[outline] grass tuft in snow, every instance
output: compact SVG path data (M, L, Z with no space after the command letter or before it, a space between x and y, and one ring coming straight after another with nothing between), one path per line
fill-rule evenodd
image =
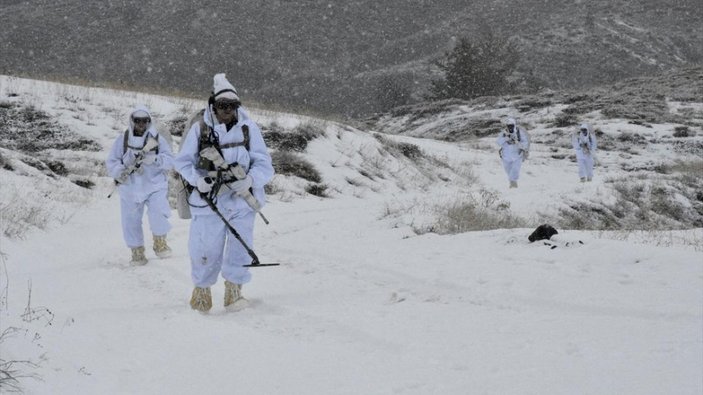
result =
M465 199L458 200L449 204L438 205L434 208L436 215L436 222L429 227L427 231L440 234L454 234L472 231L480 231L497 229L518 228L527 226L525 220L511 213L509 203L501 201L497 193L483 189L477 197L472 195Z
M325 135L324 130L318 126L312 123L306 123L300 124L291 131L286 131L276 123L272 123L268 128L264 128L263 133L264 138L269 148L283 151L304 152L309 142L317 138Z
M394 141L387 138L382 135L377 133L373 135L384 147L389 153L395 157L404 156L412 160L417 160L425 157L425 155L420 148L416 145L408 143Z
M315 183L319 183L322 181L322 177L318 170L308 161L301 156L291 152L282 151L278 151L271 154L274 169L277 174L296 176Z
M699 179L685 172L695 169L695 165L687 165L682 164L681 168L685 173L674 174L673 181L666 182L662 179L652 180L638 180L632 181L629 177L609 180L615 192L615 202L574 202L559 210L559 217L553 220L562 228L588 230L671 230L703 227L703 196L700 192L703 184Z

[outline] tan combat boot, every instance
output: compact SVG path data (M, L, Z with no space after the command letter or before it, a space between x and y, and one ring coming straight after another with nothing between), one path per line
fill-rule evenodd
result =
M148 261L145 255L145 251L143 246L139 246L141 247L132 248L131 250L132 254L132 258L130 262L132 265L136 265L140 266L145 265Z
M160 258L166 258L171 256L172 250L167 244L166 240L166 236L159 236L153 235L153 249L156 255Z
M517 188L518 186L517 181L510 181L510 188Z
M241 285L230 282L226 280L225 283L225 288L224 305L227 310L233 311L237 311L247 307L248 305L248 300L243 297L241 290Z
M193 291L192 296L190 302L192 309L197 310L204 313L209 311L212 307L212 301L211 292L209 287L205 288L195 287Z

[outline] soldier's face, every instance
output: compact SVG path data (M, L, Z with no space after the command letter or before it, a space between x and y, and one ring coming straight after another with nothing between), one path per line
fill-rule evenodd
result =
M509 124L508 126L507 124L507 129L509 132L510 133L514 133L515 129L515 125Z
M134 130L135 134L140 135L141 135L145 132L149 125L151 121L150 118L146 117L135 117L134 119L133 117Z
M238 102L230 100L217 100L213 105L215 113L217 120L221 123L228 124L235 120L236 115L239 104Z

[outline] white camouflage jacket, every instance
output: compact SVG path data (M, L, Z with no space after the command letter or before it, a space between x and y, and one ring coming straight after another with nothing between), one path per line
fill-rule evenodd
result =
M120 134L115 140L105 162L108 175L117 181L126 169L125 161L129 156L134 157L146 143L146 139L150 136L158 139L158 152L155 163L150 164L143 164L119 186L120 196L137 201L143 201L152 193L159 190L168 188L168 172L173 168L173 156L170 144L164 137L159 136L152 121L143 136L135 136L132 115L138 111L146 112L151 119L151 112L145 106L137 106L129 113L129 126L126 132L128 134L126 152L124 142L124 132Z
M223 159L229 164L237 163L243 167L247 174L252 177L252 193L262 207L265 203L265 197L264 186L273 178L274 172L272 161L260 130L257 124L249 118L245 109L241 107L238 110L238 121L230 130L226 130L226 125L219 123L208 107L204 112L203 119L206 125L212 128L219 141L220 146L242 142L244 138L242 126L247 124L249 131L249 151L242 145L222 149ZM209 133L209 130L200 131L200 122L194 122L181 144L180 150L175 159L175 169L191 186L197 186L198 180L208 174L205 170L196 167L199 160L199 139L201 133ZM245 200L232 193L220 194L217 199L217 207L227 213L242 210L252 210ZM196 187L189 197L190 208L193 215L202 215L213 214L206 202L202 200Z

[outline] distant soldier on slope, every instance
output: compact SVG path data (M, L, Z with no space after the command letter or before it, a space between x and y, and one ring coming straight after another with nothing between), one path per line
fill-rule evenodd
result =
M168 200L168 173L173 165L173 157L169 142L159 134L153 125L151 113L146 106L140 105L133 109L129 117L129 124L125 132L116 138L106 161L107 172L115 181L119 189L121 209L123 235L125 242L132 252L132 265L143 265L147 263L144 246L144 237L142 227L143 214L146 205L150 228L153 235L153 250L158 257L163 258L170 256L171 250L166 241L166 236L171 228L169 219L171 211Z
M590 124L582 123L578 131L575 132L572 138L572 144L576 154L576 157L579 169L580 182L592 181L594 164L594 157L597 146L596 138L593 132Z
M519 187L517 183L519 176L522 162L528 157L530 144L529 136L523 128L518 126L515 118L508 118L505 123L507 128L501 133L497 139L497 143L500 147L499 154L502 160L504 169L509 179L509 188L515 188Z

